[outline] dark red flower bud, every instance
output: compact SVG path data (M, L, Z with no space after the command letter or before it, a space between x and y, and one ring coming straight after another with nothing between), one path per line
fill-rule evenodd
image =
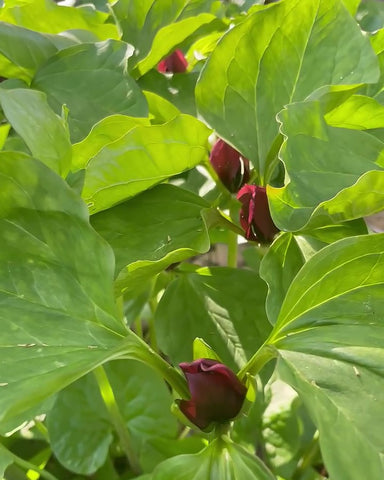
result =
M250 176L250 167L249 160L241 156L241 154L220 138L214 145L210 155L210 161L213 167L221 181L230 192L237 192L241 186L249 180Z
M176 50L169 56L164 59L159 63L157 68L160 73L182 73L186 71L188 63L181 50Z
M249 240L253 240L262 243L267 243L272 241L275 235L279 230L275 225L272 220L269 208L268 200L265 187L253 185L244 185L237 194L237 198L242 204L240 212L240 223L245 232L245 237Z
M246 395L247 390L237 377L226 365L211 359L199 359L191 363L181 363L180 366L187 380L191 396L191 400L180 400L179 405L180 409L187 418L201 429L208 427L212 422L225 423L236 416L239 412L241 408Z

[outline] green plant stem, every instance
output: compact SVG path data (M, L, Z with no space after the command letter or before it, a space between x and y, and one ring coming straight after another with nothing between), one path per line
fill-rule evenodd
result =
M227 266L230 267L236 268L237 267L238 259L238 247L237 236L238 235L233 232L228 230L227 235L228 233L228 240L227 247L228 245L227 262Z
M94 371L102 397L107 409L112 423L119 438L121 446L130 464L131 469L133 473L138 474L142 471L133 448L133 441L129 431L126 426L125 422L117 403L110 383L107 375L103 367L99 366Z
M320 452L319 441L319 433L320 432L316 431L312 440L309 444L307 448L302 456L294 473L291 480L300 480L305 471L313 465Z
M157 303L158 305L156 298L152 298L149 303L150 307L151 313L148 323L149 329L149 338L150 344L153 350L157 352L158 352L158 347L156 334L155 327L155 319L154 321L155 314L157 307Z
M13 463L15 464L24 470L32 470L38 473L41 477L46 479L47 480L59 480L54 475L43 469L41 469L32 463L27 461L16 455L12 452L2 445L0 443L0 450L4 450L7 454L11 455L13 459Z
M125 342L121 347L115 358L128 358L140 361L144 363L153 369L162 376L181 398L188 399L190 395L186 380L182 374L167 362L146 343L131 330L129 330Z
M267 344L262 346L242 368L237 374L240 380L240 381L244 381L247 373L253 376L259 373L266 363L272 359L277 357L278 353L277 349L272 345Z

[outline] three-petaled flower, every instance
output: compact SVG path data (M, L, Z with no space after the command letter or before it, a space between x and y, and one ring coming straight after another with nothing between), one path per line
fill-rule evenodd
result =
M237 416L241 409L246 395L247 389L240 381L234 373L225 365L215 360L202 358L190 363L181 363L180 366L187 380L191 396L191 400L179 400L179 407L183 414L193 423L201 429L206 429L212 422L221 423L225 423Z

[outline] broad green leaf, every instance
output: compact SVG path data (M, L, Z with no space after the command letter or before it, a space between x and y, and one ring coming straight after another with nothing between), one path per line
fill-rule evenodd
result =
M384 128L384 106L373 98L361 95L354 95L340 105L326 114L324 118L328 124L335 127L351 129L364 130L379 128Z
M25 89L4 90L0 88L0 102L5 115L12 126L25 142L29 148L33 156L41 161L56 172L64 176L68 173L71 164L72 152L69 136L63 121L56 115L48 105L46 95L38 91Z
M199 197L187 191L171 185L159 185L130 200L113 208L92 216L92 225L108 242L114 250L116 261L116 291L121 292L136 290L146 285L146 281L173 263L179 262L193 256L207 252L210 245L208 231L202 216L202 210L210 206Z
M190 41L198 37L219 29L222 30L225 28L225 24L220 22L213 14L203 13L195 17L186 18L175 23L170 24L159 30L153 40L152 48L147 56L136 65L133 75L137 77L141 76L148 72L151 68L155 67L161 59L165 57L177 48L187 39Z
M282 304L285 298L288 289L293 279L302 266L304 262L303 256L294 236L289 233L284 233L276 239L268 250L261 263L260 268L260 277L268 284L268 293L266 303L266 310L270 324L275 324Z
M91 475L105 463L112 440L113 425L101 396L94 376L90 374L58 393L56 401L47 418L47 424L52 450L60 462L71 471L85 475ZM177 424L170 410L172 400L168 389L160 377L143 364L131 360L123 361L110 362L105 368L118 405L131 436L135 452L138 457L146 447L146 442L161 436L165 440L171 441L176 435Z
M377 60L368 40L363 35L341 0L287 0L256 11L243 22L231 29L221 40L203 69L196 88L196 96L199 112L217 133L251 160L260 175L264 177L269 160L268 155L279 128L274 116L287 104L304 100L314 91L327 85L351 85L376 81L379 75ZM297 22L300 18L300 29Z
M203 123L192 117L185 115L180 115L164 125L139 126L132 129L124 136L103 148L88 162L83 193L83 197L87 203L92 214L104 210L133 196L184 171L192 168L205 159L207 155L208 138L210 131Z
M178 21L191 17L196 16L200 13L206 12L210 12L211 0L174 0L171 2L168 0L119 0L114 4L113 9L122 30L122 40L135 46L135 55L130 64L130 69L137 62L147 56L150 51L156 35L159 30ZM167 39L167 43L172 42L172 39Z
M196 116L195 95L194 96L195 87L198 76L198 72L193 72L186 74L175 74L171 76L164 75L154 70L152 70L138 80L138 84L143 90L147 90L155 93L166 99L182 112Z
M124 115L112 115L104 118L94 125L87 137L80 142L73 145L73 156L72 169L75 170L85 168L90 160L106 145L110 144L124 135L133 128L139 125L149 125L149 120L145 118L131 117Z
M249 453L225 437L222 437L213 441L203 450L197 454L176 456L161 463L154 471L151 480L167 480L171 479L186 480L207 480L216 479L235 480L239 479L244 480L275 480L274 476L256 456Z
M164 98L152 92L144 91L144 94L146 98L148 103L149 113L151 124L161 124L167 122L171 120L181 112L170 102Z
M141 117L146 117L148 113L147 103L144 96L134 81L127 72L126 63L132 52L132 48L125 43L112 40L108 40L104 42L75 45L59 52L50 58L47 63L38 70L31 87L46 92L50 104L56 113L61 112L62 105L66 105L69 110L68 121L73 141L78 142L88 134L94 124L113 113Z
M281 188L268 187L268 195L272 216L276 224L282 229L294 231L304 228L311 228L358 218L374 213L382 209L384 189L384 162L382 154L384 143L366 132L328 126L324 120L320 106L317 102L289 104L279 115L279 120L282 124L281 130L285 138L280 154L286 169L286 185Z
M222 267L200 268L194 273L183 273L169 285L160 301L155 318L155 325L159 346L175 363L191 360L193 356L192 347L195 338L200 337L207 342L224 362L234 369L243 366L245 362L257 349L267 337L271 328L266 316L264 307L266 288L264 283L255 272Z
M384 447L382 432L384 427L381 412L384 399L383 390L384 327L381 313L384 307L383 287L384 281L384 234L346 238L324 248L310 259L300 270L287 293L279 318L269 342L275 345L279 352L278 368L283 379L295 388L304 402L320 432L320 443L326 466L331 478L346 478L353 480L364 478L380 479L384 474L384 466L382 454ZM358 458L359 461L351 463L351 458Z
M11 68L17 66L20 70L20 78L27 80L31 80L38 67L56 52L56 48L51 41L43 35L33 31L13 25L2 22L0 22L0 53L5 57L0 57L0 75L8 78L13 76L13 69L9 70L9 65L5 59L12 63Z
M32 408L53 393L61 389L106 360L116 357L119 351L126 348L123 337L127 332L121 321L117 319L112 287L114 266L113 254L109 246L89 225L86 206L63 180L40 162L21 154L0 152L0 243L2 247L0 251L0 352L2 360L0 364L1 393L0 398L0 420L5 422Z
M114 39L119 39L116 25L107 22L109 15L98 11L90 5L85 6L80 8L58 5L52 0L34 0L30 2L26 2L22 0L7 2L2 8L0 12L0 20L6 22L40 32L56 34L68 30L81 29L90 31L97 36L99 40Z

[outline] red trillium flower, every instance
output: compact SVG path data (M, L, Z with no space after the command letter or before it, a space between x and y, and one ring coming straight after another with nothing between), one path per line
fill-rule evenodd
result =
M249 180L250 176L250 171L249 160L241 156L241 154L224 141L220 139L215 143L210 155L210 161L213 167L221 181L229 191L233 193L238 191L241 186Z
M275 235L279 230L274 224L272 219L270 213L267 195L265 187L253 185L244 185L237 194L237 198L242 204L240 212L240 223L245 232L245 236L248 240L252 240L261 243L268 243L272 241Z
M181 411L189 420L201 429L208 427L212 422L225 423L236 416L239 412L241 408L246 395L247 390L237 377L226 365L211 359L199 359L191 363L181 363L180 366L187 380L191 396L191 400L180 400L179 405Z
M176 50L169 56L164 59L159 63L157 68L160 73L182 73L186 71L188 63L181 50Z

